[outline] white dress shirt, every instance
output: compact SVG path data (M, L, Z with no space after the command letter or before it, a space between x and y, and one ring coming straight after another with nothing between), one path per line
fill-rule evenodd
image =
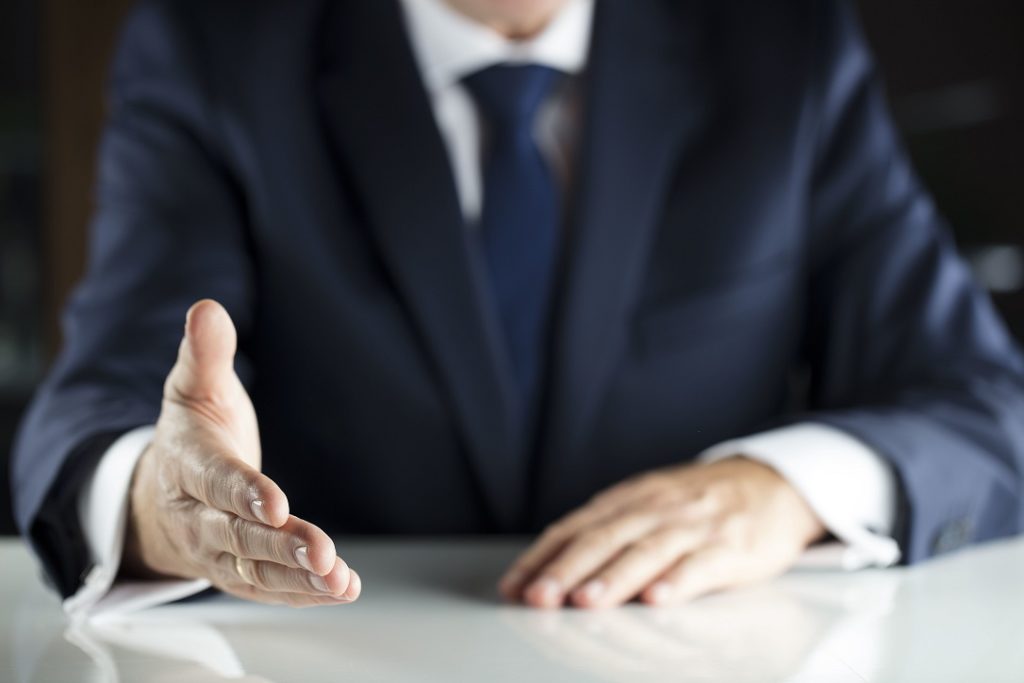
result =
M449 156L459 200L471 230L479 216L483 195L480 153L487 131L461 78L497 63L531 63L555 68L567 75L565 86L554 91L539 112L536 127L537 143L565 187L571 178L570 160L580 119L575 84L587 64L594 0L569 0L542 32L528 41L511 41L459 13L440 0L401 0L413 51ZM699 454L706 461L742 454L772 466L801 493L839 543L813 549L805 555L804 562L853 569L869 565L886 566L897 562L901 552L891 537L895 513L895 476L881 456L854 437L826 425L805 423L725 442ZM105 453L80 498L80 517L95 566L79 591L65 601L65 609L74 616L107 615L175 600L208 587L208 581L115 582L123 547L129 486L135 464L151 438L153 427L144 427L125 434Z

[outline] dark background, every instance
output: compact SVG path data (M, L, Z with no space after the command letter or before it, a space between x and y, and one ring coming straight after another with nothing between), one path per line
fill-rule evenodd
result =
M119 22L132 0L4 0L0 5L0 534L15 532L9 506L7 460L18 417L59 344L57 318L60 306L81 271L95 147L103 115L103 80ZM886 79L895 118L905 136L917 168L953 226L956 237L1018 337L1024 339L1024 55L1024 3L1020 0L902 0L861 0L862 17Z

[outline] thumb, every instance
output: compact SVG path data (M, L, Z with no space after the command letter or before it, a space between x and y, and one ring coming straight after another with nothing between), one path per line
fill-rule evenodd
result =
M186 315L185 332L179 349L178 360L169 378L169 383L177 392L195 399L211 398L230 382L234 380L234 369L233 365L237 342L237 333L229 315L222 305L213 300L206 299L193 304Z

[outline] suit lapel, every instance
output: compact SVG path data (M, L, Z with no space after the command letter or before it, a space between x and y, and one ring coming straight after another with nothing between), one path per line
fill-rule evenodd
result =
M333 5L334 13L326 25L327 61L318 85L329 131L369 222L383 260L409 310L451 398L477 476L500 528L513 528L523 514L525 475L518 443L512 431L510 394L496 354L496 325L482 298L481 273L464 226L447 155L404 30L403 19L395 0L353 0Z
M585 123L578 162L579 184L556 331L548 412L537 460L538 492L533 511L538 522L562 513L566 499L579 498L575 489L586 466L585 443L616 360L624 350L629 315L645 271L650 246L675 163L686 144L695 138L710 115L705 84L700 71L701 28L691 0L670 3L629 0L602 0L596 8L592 51L584 101Z

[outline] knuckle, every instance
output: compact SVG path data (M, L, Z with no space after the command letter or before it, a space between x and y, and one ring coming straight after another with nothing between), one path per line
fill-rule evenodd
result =
M659 555L663 553L668 544L664 538L657 536L649 536L638 540L632 545L632 549L641 554L646 555Z
M602 526L586 531L580 536L579 547L583 550L592 550L602 548L607 546L615 541L616 534L612 527L606 526Z
M211 455L206 459L199 481L202 496L207 500L220 507L226 507L237 514L244 515L248 514L248 484L245 474L238 469L237 465L228 458L221 455Z
M636 475L633 479L627 480L626 484L632 489L645 496L650 496L667 487L670 478L663 472L659 471L652 471Z
M643 490L648 474L634 475L594 494L588 501L589 505L600 508L614 504L624 497Z
M231 553L238 557L247 557L251 555L251 544L249 541L246 526L246 521L238 517L231 516L225 525L226 532L225 545Z
M717 513L717 507L712 503L704 489L681 493L678 500L666 514L666 521L680 525L691 525L702 520L714 517Z
M736 487L730 482L721 480L708 483L705 489L706 496L709 503L719 509L734 509L737 505L738 498Z
M246 570L247 576L252 584L257 587L264 590L268 590L272 587L273 581L272 573L269 568L269 564L265 562L255 561L243 560L243 565Z
M660 488L666 485L670 480L668 474L659 470L645 473L639 476L638 483L642 486L649 488Z
M685 497L682 492L677 487L663 486L652 492L647 498L647 505L657 510L672 510L681 506L685 502Z
M713 506L717 500L716 494L713 486L705 485L689 491L687 498L688 504L691 508L705 508Z
M185 466L191 470L200 495L208 501L215 492L222 478L222 468L220 460L216 457L195 453L188 457Z
M267 550L267 555L276 562L287 565L293 566L297 563L293 552L294 548L304 545L308 548L313 545L303 537L297 534L293 534L278 532L270 532L264 540L264 544Z
M248 505L251 495L251 489L246 473L240 471L235 464L225 461L221 468L222 472L221 479L224 490L223 497L228 505L239 515L251 515Z

